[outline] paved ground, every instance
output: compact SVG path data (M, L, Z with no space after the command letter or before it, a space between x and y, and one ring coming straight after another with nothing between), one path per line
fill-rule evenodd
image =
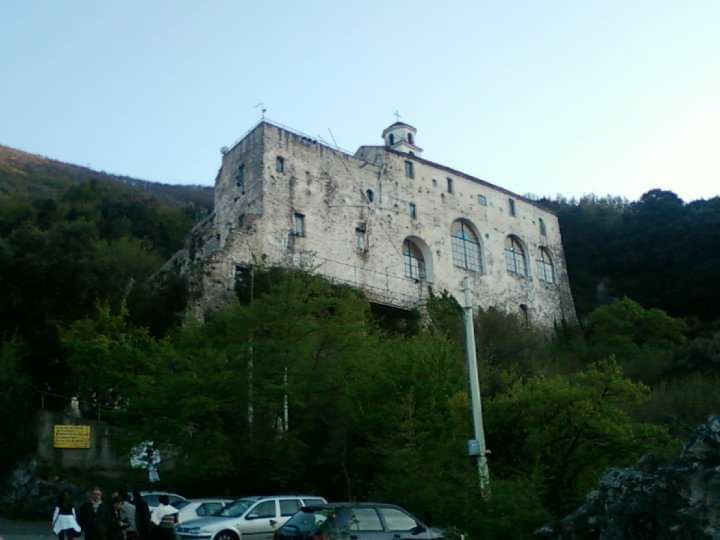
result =
M0 517L0 540L50 540L58 538L52 534L49 522L31 522L11 521Z

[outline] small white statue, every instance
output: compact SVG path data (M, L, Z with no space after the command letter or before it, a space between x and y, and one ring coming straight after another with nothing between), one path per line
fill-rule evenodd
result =
M77 417L75 418L80 418L81 414L79 400L77 396L72 396L71 400L70 401L70 416Z

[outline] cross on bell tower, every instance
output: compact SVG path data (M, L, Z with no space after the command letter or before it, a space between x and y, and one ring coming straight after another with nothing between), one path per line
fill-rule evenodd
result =
M384 130L382 134L385 143L385 147L398 152L414 155L418 155L422 153L423 149L417 146L415 143L416 128L406 123L400 121L401 116L398 110L395 110L394 115L397 121Z

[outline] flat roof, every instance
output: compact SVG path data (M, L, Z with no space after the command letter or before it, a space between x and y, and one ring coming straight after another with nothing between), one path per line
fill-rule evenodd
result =
M386 152L394 154L407 159L411 159L430 166L444 171L453 175L458 176L501 192L523 201L544 211L552 215L558 215L555 211L537 202L490 182L463 172L453 168L418 156L414 154L397 151L389 148L383 145L362 145L358 150L365 148L379 148ZM354 154L348 151L338 147L334 147L323 141L319 141L315 138L308 135L302 132L266 118L263 118L234 143L230 149L232 149L259 127L263 125L268 125L292 134L310 143L327 148L329 150L368 163L368 162L357 156L357 150ZM397 122L392 125L408 125L401 122Z

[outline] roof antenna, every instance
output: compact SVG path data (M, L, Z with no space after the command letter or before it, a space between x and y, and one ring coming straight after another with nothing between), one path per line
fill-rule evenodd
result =
M329 127L328 130L337 150L341 150L340 149L334 136L333 133Z
M260 108L261 110L261 121L264 121L265 119L265 114L267 110L264 104L265 103L260 102L253 108Z

